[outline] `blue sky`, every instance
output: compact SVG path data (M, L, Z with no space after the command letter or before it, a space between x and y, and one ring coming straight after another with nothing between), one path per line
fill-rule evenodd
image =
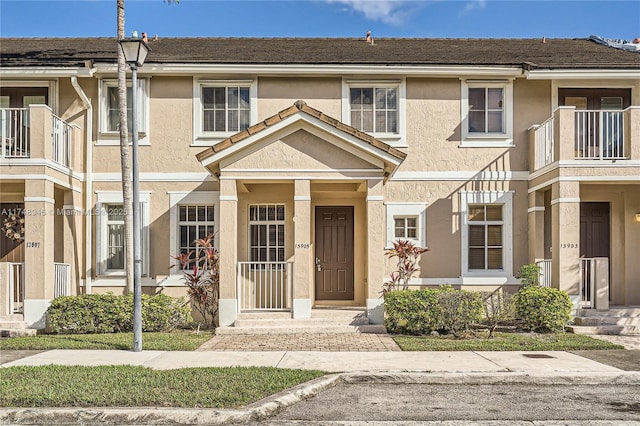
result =
M640 36L640 0L609 1L549 0L524 1L516 0L433 0L429 1L375 0L261 0L257 1L233 0L182 0L176 5L157 0L125 0L127 35L133 30L163 37L188 36L217 37L363 37L368 29L376 37L512 37L516 38L559 37L587 37L594 34L609 38L630 39ZM0 35L6 37L79 37L116 36L115 0L0 0Z

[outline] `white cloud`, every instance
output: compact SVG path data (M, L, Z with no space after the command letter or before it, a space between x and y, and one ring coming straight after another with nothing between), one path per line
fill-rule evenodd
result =
M408 14L409 13L401 8L408 1L404 0L325 0L329 3L336 3L346 5L348 9L355 11L364 15L365 19L382 22L387 24L398 25L402 24Z
M467 14L476 9L483 9L486 5L486 0L472 0L468 2L467 2L464 7L459 14L459 16L461 16Z

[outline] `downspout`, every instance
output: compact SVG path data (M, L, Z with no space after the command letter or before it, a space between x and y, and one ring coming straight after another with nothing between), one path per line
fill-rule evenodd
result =
M86 123L86 150L85 173L85 210L84 214L85 222L85 294L92 294L92 267L91 269L92 261L92 214L87 214L92 204L92 148L93 144L92 140L93 122L93 108L90 100L80 86L78 82L77 76L71 76L71 83L82 102L87 114Z

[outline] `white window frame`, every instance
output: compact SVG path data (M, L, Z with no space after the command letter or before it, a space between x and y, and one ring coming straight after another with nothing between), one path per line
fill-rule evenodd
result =
M220 216L219 205L219 191L193 191L191 192L176 191L172 192L168 192L169 196L170 226L170 247L169 258L174 266L170 270L170 275L182 275L180 262L173 258L180 252L179 229L179 206L186 205L213 205L214 209L214 231L216 234L214 240L214 246L219 247L219 220Z
M515 280L513 274L513 191L461 191L460 196L461 240L461 277L504 277ZM502 222L503 230L502 234L503 260L503 270L469 270L469 261L468 257L469 243L469 228L470 222L468 217L469 209L469 205L474 205L477 204L498 204L503 206L503 217Z
M421 202L385 202L386 210L387 234L386 248L391 249L396 240L395 235L395 218L417 217L417 238L401 238L401 239L410 241L415 245L420 247L427 248L426 227L427 221L426 217L427 207L427 203Z
M250 262L267 262L271 263L278 262L286 262L286 230L287 226L286 221L287 215L285 203L251 203L248 207L248 236L247 244L248 250L248 258ZM252 248L251 235L251 225L266 225L268 230L269 225L279 225L283 226L285 234L284 237L284 246L275 245L275 249L282 247L284 251L284 255L282 260L273 260L259 261L251 259ZM267 220L252 220L250 216L251 207L260 207L262 206L269 206L282 207L283 211L284 219L280 220L277 219L273 220L265 219ZM268 234L267 237L267 257L269 257L269 253L271 246L268 239Z
M395 80L361 80L343 79L342 84L342 122L351 126L350 88L396 88L398 101L397 110L398 115L397 120L398 129L397 133L392 133L370 132L370 135L394 147L399 148L407 147L406 134L406 78Z
M122 191L98 191L95 211L96 219L96 238L95 245L96 251L95 255L97 276L126 276L125 270L107 270L107 257L108 252L107 247L108 238L107 219L107 212L105 206L123 204ZM142 276L149 274L149 261L150 257L149 244L150 204L150 198L151 192L141 192L140 197L142 228L141 230Z
M513 79L495 80L483 80L461 79L461 140L460 147L474 147L478 148L487 147L514 147L513 132ZM504 132L498 133L475 133L469 132L469 88L499 88L503 89L503 126Z
M96 145L115 146L120 144L119 137L119 131L112 131L108 129L109 95L109 88L117 87L117 79L102 79L99 83L99 111L98 136ZM139 145L150 145L149 132L149 105L150 79L146 78L138 79L137 107L138 117L138 133L139 137L138 141ZM131 80L127 80L127 87L131 87Z
M258 118L258 95L257 78L246 80L211 80L194 78L193 83L193 132L194 138L192 146L199 146L210 147L212 143L218 142L227 138L238 132L206 132L203 130L204 118L202 96L202 89L206 87L249 87L250 116L249 125L250 126L256 123Z

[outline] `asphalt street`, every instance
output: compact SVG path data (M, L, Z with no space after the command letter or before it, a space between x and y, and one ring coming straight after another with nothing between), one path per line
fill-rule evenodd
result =
M640 391L637 386L612 385L557 385L553 386L527 385L471 385L377 384L339 384L311 398L289 407L267 421L293 421L297 420L328 421L468 421L499 420L515 421L574 420L584 421L599 420L640 422Z

